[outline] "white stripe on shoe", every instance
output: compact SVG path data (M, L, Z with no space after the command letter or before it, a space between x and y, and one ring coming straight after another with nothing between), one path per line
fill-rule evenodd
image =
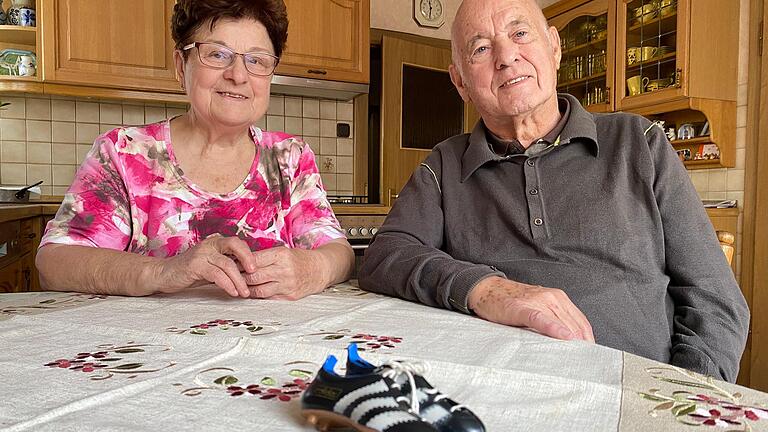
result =
M400 406L390 395L385 397L378 397L369 399L362 402L356 407L354 409L350 415L351 419L359 423L361 418L362 418L370 411L377 408L391 408L399 410Z
M450 412L440 405L436 404L432 404L422 409L421 414L422 419L434 425L441 421L446 417L450 416Z
M338 413L344 413L348 407L357 401L378 393L385 393L389 391L389 387L385 384L383 380L379 380L364 387L361 387L349 393L340 399L334 406L333 410Z
M398 410L396 411L388 411L377 414L366 423L366 426L375 430L384 431L391 427L401 423L411 422L417 420L418 418L407 412Z

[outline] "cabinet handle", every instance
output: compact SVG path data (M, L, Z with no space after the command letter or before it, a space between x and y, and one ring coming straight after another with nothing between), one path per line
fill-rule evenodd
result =
M606 86L606 95L605 104L610 105L611 103L611 88L610 86Z
M29 239L34 239L36 237L36 233L29 233L31 234L27 234L26 238Z
M675 82L674 86L679 89L682 85L682 70L681 68L677 68L676 70L675 77Z
M308 72L309 73L313 74L326 75L327 73L327 71L319 69L309 69Z

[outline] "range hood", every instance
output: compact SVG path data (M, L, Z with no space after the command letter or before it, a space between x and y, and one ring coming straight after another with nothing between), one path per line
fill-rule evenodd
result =
M271 93L295 96L302 96L341 100L348 101L361 94L367 94L369 90L369 84L353 83L285 76L279 75L273 75L271 83Z

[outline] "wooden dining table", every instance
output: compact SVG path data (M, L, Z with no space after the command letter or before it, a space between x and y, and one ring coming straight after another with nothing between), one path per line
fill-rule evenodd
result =
M502 326L474 317L365 292L352 281L298 301L285 301L230 298L212 285L176 294L130 297L51 292L0 294L0 431L98 430L103 431L210 430L313 431L301 414L301 394L328 355L339 357L338 374L344 374L345 347L355 341L363 358L376 365L391 360L418 362L426 367L425 377L440 391L473 410L490 431L692 431L713 426L714 430L768 430L768 394L591 343L555 340L525 329Z

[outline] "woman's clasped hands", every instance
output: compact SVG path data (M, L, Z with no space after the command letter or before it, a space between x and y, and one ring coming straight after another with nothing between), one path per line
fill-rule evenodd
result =
M210 284L214 284L233 297L282 299L295 300L321 291L328 283L326 276L329 272L324 269L322 253L316 250L291 249L283 246L252 252L246 242L237 237L226 237L219 235L212 235L180 255L164 259L158 273L164 287L163 291L169 293L181 291L187 288Z

